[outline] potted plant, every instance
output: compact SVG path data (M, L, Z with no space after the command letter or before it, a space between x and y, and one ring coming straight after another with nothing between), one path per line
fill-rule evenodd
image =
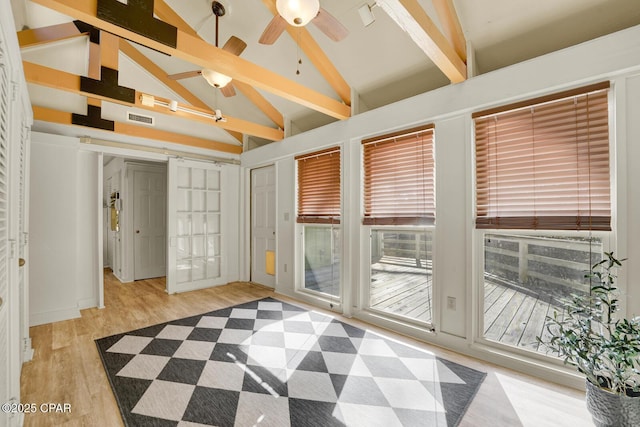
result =
M586 377L586 394L587 406L597 426L640 426L640 316L631 319L617 318L615 314L619 308L618 292L615 286L616 271L621 265L621 261L615 258L613 252L605 254L604 259L595 264L586 276L590 281L590 293L586 295L572 295L571 299L565 302L563 317L556 311L553 316L547 316L545 327L549 338L536 337L539 342L547 346L550 352L562 358L565 364L572 365Z

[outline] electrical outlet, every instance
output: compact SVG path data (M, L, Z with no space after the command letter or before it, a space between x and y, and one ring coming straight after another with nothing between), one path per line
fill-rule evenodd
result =
M447 308L451 310L456 310L456 298L451 296L448 296L447 299Z

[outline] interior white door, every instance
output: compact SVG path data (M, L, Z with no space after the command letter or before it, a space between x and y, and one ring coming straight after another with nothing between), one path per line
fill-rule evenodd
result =
M221 170L222 166L218 164L177 159L169 159L168 180L169 201L168 218L169 240L167 290L170 294L209 287L225 283L224 251L221 226L223 218L221 203L224 184L224 175Z
M275 287L275 271L269 271L267 252L271 252L275 258L276 210L275 173L275 165L262 168L251 170L251 281L270 287Z
M166 276L166 180L164 171L133 170L133 180L134 190L133 194L134 264L134 280L138 280Z

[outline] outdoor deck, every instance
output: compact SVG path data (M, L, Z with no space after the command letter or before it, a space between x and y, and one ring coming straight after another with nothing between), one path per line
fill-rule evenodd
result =
M507 344L536 351L538 349L537 336L544 336L544 323L547 315L552 316L555 310L562 314L562 308L548 301L538 298L535 294L487 279L484 284L485 338ZM379 262L372 265L371 308L427 322L431 322L431 283L430 266L419 268L415 266L415 259L384 257Z
M502 343L536 351L539 347L535 336L544 335L544 324L546 315L552 316L555 310L562 314L562 309L548 300L541 299L535 293L487 278L484 285L484 307L485 311L484 324L485 338ZM371 308L376 310L425 322L431 322L432 318L431 288L432 284L431 265L423 265L417 268L415 259L410 258L385 256L371 266ZM307 288L326 293L337 295L339 287L336 281L330 281L331 270L317 271L307 274ZM335 265L334 272L339 269Z

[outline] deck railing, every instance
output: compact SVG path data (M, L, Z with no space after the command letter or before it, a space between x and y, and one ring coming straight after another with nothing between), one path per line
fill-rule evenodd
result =
M602 244L598 241L589 241L585 239L573 239L566 237L546 237L500 234L486 234L485 239L485 275L504 284L512 284L535 290L555 288L554 294L567 294L573 292L587 292L589 288L589 281L584 277L591 265L601 259L602 253Z
M414 260L417 267L423 267L430 263L432 256L432 234L422 231L396 230L377 230L372 233L372 247L371 245L372 260L376 261L385 258L401 258Z

